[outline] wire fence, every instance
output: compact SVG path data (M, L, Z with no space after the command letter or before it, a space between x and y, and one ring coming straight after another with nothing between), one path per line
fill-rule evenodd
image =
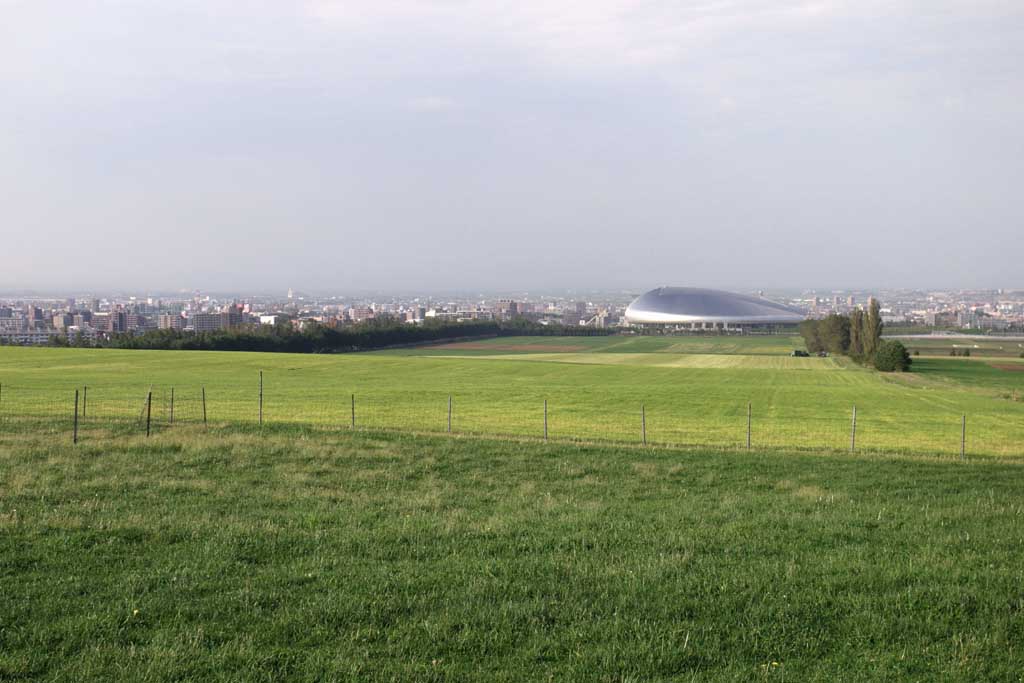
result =
M119 388L85 386L60 390L0 384L0 433L39 432L75 442L109 439L120 435L161 433L185 425L251 428L290 426L466 435L722 449L799 450L951 455L963 457L969 454L1021 455L1021 426L997 415L967 415L948 412L927 417L886 414L851 406L847 412L784 414L777 407L743 403L725 409L683 410L667 403L623 402L592 405L582 401L504 395L499 388L484 392L451 394L438 391L328 391L321 389L281 396L263 393L262 382L257 392L250 387L226 387L142 385L132 391Z

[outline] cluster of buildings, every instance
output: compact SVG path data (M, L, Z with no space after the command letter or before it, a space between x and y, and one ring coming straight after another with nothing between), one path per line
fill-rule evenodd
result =
M625 306L608 300L595 302L571 296L530 300L526 297L447 297L443 300L430 297L377 296L373 297L319 297L297 294L290 290L286 297L255 296L244 300L200 294L154 297L119 296L76 298L16 297L0 298L0 344L40 345L49 343L54 336L91 340L101 339L120 334L140 334L153 330L208 332L264 325L290 325L299 330L315 324L336 328L374 320L418 324L433 320L464 321L509 320L524 317L542 324L551 323L605 327L618 324Z
M891 326L921 328L944 331L1024 332L1024 290L993 289L989 290L891 290L878 292L883 322ZM832 312L847 313L855 308L866 306L873 292L857 292L812 293L795 303L807 309L811 317L823 317Z
M179 303L166 306L159 300L148 299L143 302L130 297L123 301L99 299L81 301L71 298L60 300L33 299L0 301L0 342L11 344L46 344L53 336L81 337L92 339L124 333L140 333L157 329L208 331L237 327L254 320L242 304L231 304L208 309L192 309Z
M120 334L138 334L157 329L204 332L264 325L290 325L298 329L317 324L336 328L372 320L421 324L432 320L473 321L527 319L537 323L597 327L655 327L697 331L716 330L732 332L768 331L797 323L805 317L822 317L867 306L871 296L880 299L883 321L890 326L1000 332L1024 331L1024 290L920 291L915 290L764 292L737 294L708 289L663 287L639 295L635 292L569 292L549 294L467 295L444 296L404 295L316 296L288 291L286 296L225 297L197 292L157 297L118 296L70 298L28 296L0 297L0 344L47 344L56 335L93 340Z

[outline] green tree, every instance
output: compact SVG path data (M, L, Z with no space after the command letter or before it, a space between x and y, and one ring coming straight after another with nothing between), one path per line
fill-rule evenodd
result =
M862 338L863 356L869 359L874 358L880 347L883 323L882 325L880 313L880 307L877 299L871 298L867 314L864 323Z
M864 344L863 340L865 323L864 316L864 312L860 309L855 309L850 316L850 336L849 353L850 357L859 360L863 358L864 354Z
M879 346L874 357L874 365L879 371L886 372L890 372L897 371L901 372L909 370L912 363L912 359L907 349L901 342L893 340L885 340Z
M799 327L799 331L804 340L807 350L812 353L816 353L825 350L823 345L819 337L819 320L808 319L800 323Z
M821 344L825 350L833 354L847 354L850 346L850 321L848 317L836 314L832 314L819 321L818 334Z

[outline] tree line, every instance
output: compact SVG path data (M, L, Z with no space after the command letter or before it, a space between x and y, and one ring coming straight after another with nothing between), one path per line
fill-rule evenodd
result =
M870 365L881 371L908 371L912 361L909 352L901 342L894 340L883 340L881 336L883 327L878 302L872 298L867 311L856 309L850 315L832 314L820 320L806 320L800 324L800 332L809 351L813 353L824 352L847 356L858 362Z
M341 328L334 328L310 322L298 329L287 323L273 326L243 326L238 328L204 332L173 330L153 330L140 334L117 334L106 338L92 340L83 336L72 337L58 336L53 338L50 345L63 346L133 349L284 352L291 353L337 353L361 351L439 341L508 336L600 336L614 333L609 329L576 326L544 325L524 319L505 321L468 321L464 322L430 321L414 325L391 319L366 321Z

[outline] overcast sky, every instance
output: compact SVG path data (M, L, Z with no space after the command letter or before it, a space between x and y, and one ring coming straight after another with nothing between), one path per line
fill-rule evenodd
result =
M509 289L564 287L645 288L663 284L744 288L822 286L1024 287L1024 2L856 0L849 2L574 0L421 0L151 0L0 0L0 288L199 288L224 290Z

